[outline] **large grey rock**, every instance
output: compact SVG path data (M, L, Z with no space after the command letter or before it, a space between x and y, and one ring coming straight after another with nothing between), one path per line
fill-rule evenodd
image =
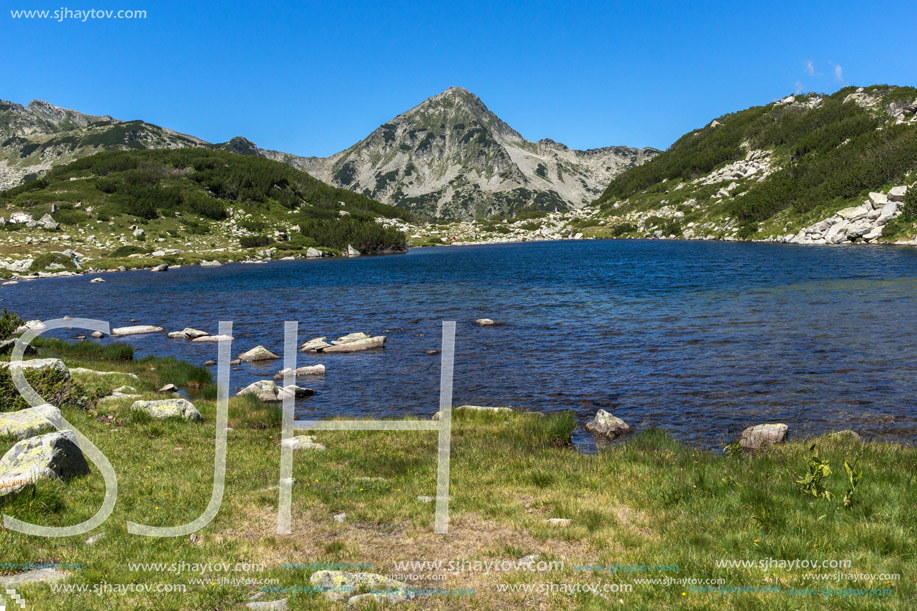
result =
M170 332L167 336L172 339L183 339L194 340L198 338L208 336L208 332L203 331L191 328L186 328L180 331Z
M877 225L885 225L897 215L898 204L895 202L888 202L882 209L881 213L876 222Z
M360 251L359 251L351 245L348 245L346 250L345 252L346 256L351 257L357 257L361 256L361 255Z
M135 326L130 326L115 328L111 330L111 337L118 337L131 335L155 333L159 333L163 331L162 327L150 325L133 325Z
M43 359L34 359L22 361L18 365L23 370L56 371L61 373L65 379L69 379L70 375L70 371L61 359L53 358L45 358ZM10 369L11 363L8 361L0 361L0 368Z
M38 222L44 229L53 230L57 229L60 225L48 214L43 215L38 221Z
M14 334L20 334L24 333L29 330L42 331L47 330L47 326L43 322L39 320L30 320L19 326L14 332Z
M165 272L169 270L169 265L165 264L161 264L155 266L150 269L151 272Z
M203 421L203 417L191 402L184 399L179 399L176 398L172 399L153 401L137 401L132 404L131 411L144 411L152 417L156 419L164 419L172 417L179 417L185 420L199 422Z
M322 251L311 247L309 247L306 252L306 258L321 258L323 255Z
M70 431L58 431L23 440L14 445L0 460L0 496L4 496L18 491L33 482L45 479L60 479L66 481L75 476L88 474L90 469L76 442L75 434Z
M239 355L239 359L245 362L253 362L279 359L280 357L274 354L262 346L259 345L254 348Z
M748 427L742 431L739 441L740 446L749 450L753 450L784 442L787 436L788 428L785 424L778 423L774 424L761 424Z
M888 201L888 196L885 194L873 192L870 192L868 196L870 203L874 209L881 209Z
M908 189L908 186L897 186L889 190L888 196L888 201L893 202L903 202Z
M47 404L13 412L0 412L0 438L11 437L21 440L47 432L56 431L61 424L61 413L56 407Z
M862 205L860 206L850 207L840 210L837 214L846 221L854 221L864 217L868 214L867 206Z
M634 428L629 425L619 418L608 412L600 409L597 412L593 421L587 423L586 428L589 432L595 435L611 439L615 439L623 435L633 432Z
M350 598L359 591L367 591L375 589L398 592L402 599L413 598L414 594L405 583L377 574L361 572L355 573L340 571L321 570L311 574L310 583L317 588L324 590L325 597L332 601L339 601Z
M825 235L825 242L829 244L839 244L847 240L847 236L846 232L849 225L846 221L840 221L832 226Z
M276 381L282 381L287 373L292 372L295 378L308 377L317 377L324 376L326 372L326 367L322 364L316 364L318 365L300 367L294 370L288 369L284 369L274 375L273 380Z

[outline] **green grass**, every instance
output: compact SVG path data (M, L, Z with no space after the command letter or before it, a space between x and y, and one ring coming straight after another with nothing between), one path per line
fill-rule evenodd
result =
M449 535L433 534L433 505L416 501L418 495L435 495L437 442L435 432L317 432L326 450L295 452L291 535L277 535L280 411L249 397L230 400L226 491L221 510L193 544L187 537L156 539L126 534L125 521L164 526L191 522L203 511L211 494L215 405L202 391L209 384L193 366L151 358L134 361L94 361L93 368L134 372L142 379L132 384L152 399L159 383L168 380L191 392L206 421L201 425L130 416L129 401L100 403L89 411L63 407L64 415L107 454L118 474L119 500L99 542L86 546L85 537L52 539L28 537L0 528L2 562L82 562L68 577L71 584L171 583L188 585L188 593L98 596L92 593L52 594L46 586L20 588L32 608L79 609L238 609L259 587L221 583L220 577L276 579L279 586L308 585L309 569L283 569L282 563L329 562L373 563L373 573L392 574L394 560L510 560L538 552L546 561L564 561L565 569L552 572L449 573L439 587L475 588L476 596L435 596L409 605L419 609L496 608L605 609L623 599L625 608L760 609L911 609L917 593L913 542L917 525L917 449L894 444L860 443L845 435L793 441L760 453L730 457L682 445L658 429L645 430L595 455L579 454L569 443L575 423L571 414L481 413L457 410L453 416ZM94 514L105 488L95 469L92 475L63 484L46 482L0 502L2 513L44 525L74 524ZM636 578L667 576L583 573L573 564L679 565L675 578L722 579L731 587L777 585L783 593L698 593L682 585L636 584ZM803 580L804 570L716 567L716 560L764 560L771 559L851 559L850 573L900 573L898 582L814 582ZM198 575L129 570L127 562L169 563L264 562L265 571L254 573L205 573L206 585L191 584ZM634 583L632 592L609 594L609 601L591 594L510 594L495 590L500 585L543 583ZM835 472L827 481L833 501L803 495L796 481L806 473L812 441ZM790 597L787 587L862 587L893 587L891 597ZM853 507L843 508L843 461L859 460L863 475ZM291 609L339 609L315 593L289 594ZM573 520L566 529L546 525L549 517ZM67 363L90 365L77 347ZM119 387L125 380L96 378L93 383ZM346 521L338 524L331 516L344 512Z

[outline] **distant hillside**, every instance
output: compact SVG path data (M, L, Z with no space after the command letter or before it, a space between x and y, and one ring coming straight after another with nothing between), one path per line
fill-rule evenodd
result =
M909 87L876 86L865 88L848 87L828 96L814 94L790 96L778 102L725 115L685 135L659 156L614 178L594 204L593 227L595 234L728 238L784 239L811 224L830 217L840 210L863 203L870 192L887 192L892 186L913 184L917 167L917 89ZM904 222L890 223L886 237L909 230Z
M578 208L593 200L614 176L653 157L659 151L621 146L579 151L550 140L529 142L488 109L479 98L462 88L453 87L384 124L359 143L329 158L303 158L267 151L261 153L292 164L325 181L432 218L443 219L484 217L500 214L509 215L524 208L545 210Z
M304 254L310 248L321 248L336 254L351 245L364 254L403 250L406 238L401 230L381 226L376 219L402 227L409 213L342 189L334 188L290 166L266 159L201 148L172 150L102 152L53 169L42 178L0 193L0 206L6 222L0 226L0 244L20 243L27 236L35 250L60 244L89 255L89 260L176 251L169 256L198 255L207 252L221 252L213 258L245 258L256 253L248 248L271 249L274 256ZM28 214L35 222L10 223L15 218L21 220Z

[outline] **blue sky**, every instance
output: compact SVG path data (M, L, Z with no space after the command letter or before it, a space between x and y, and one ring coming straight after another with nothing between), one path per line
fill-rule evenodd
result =
M832 92L845 85L894 84L917 86L917 2L848 2L532 2L351 2L345 1L252 3L127 0L59 0L55 3L26 0L4 0L0 22L0 98L25 103L35 98L89 113L144 120L217 142L242 134L260 146L303 155L329 155L360 140L380 124L450 86L462 86L477 94L492 110L531 141L548 137L576 148L621 145L667 147L681 135L721 114L772 101L798 90ZM10 10L61 9L146 9L146 19L12 19Z

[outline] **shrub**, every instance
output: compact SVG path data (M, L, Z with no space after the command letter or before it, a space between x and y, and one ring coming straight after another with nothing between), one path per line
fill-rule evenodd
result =
M244 236L240 238L240 246L244 248L251 248L267 246L274 242L272 239L264 235L257 235L253 236Z
M902 213L901 218L907 221L917 221L917 185L911 185L905 195L902 207Z
M30 267L30 271L35 272L49 270L53 271L58 269L71 270L77 269L76 265L72 259L66 255L59 253L48 253L37 256L33 261Z
M121 258L136 254L147 254L152 251L133 245L124 245L109 253L109 257L116 258Z
M8 312L5 306L1 315L0 313L0 340L5 340L10 338L18 327L22 325L24 321L16 314Z
M91 399L85 395L85 391L74 381L66 379L62 372L55 370L35 370L23 369L25 378L37 393L47 402L57 407L67 406L85 408ZM2 368L0 372L0 412L16 411L31 407L28 403L20 394L13 382L11 373L8 368Z

